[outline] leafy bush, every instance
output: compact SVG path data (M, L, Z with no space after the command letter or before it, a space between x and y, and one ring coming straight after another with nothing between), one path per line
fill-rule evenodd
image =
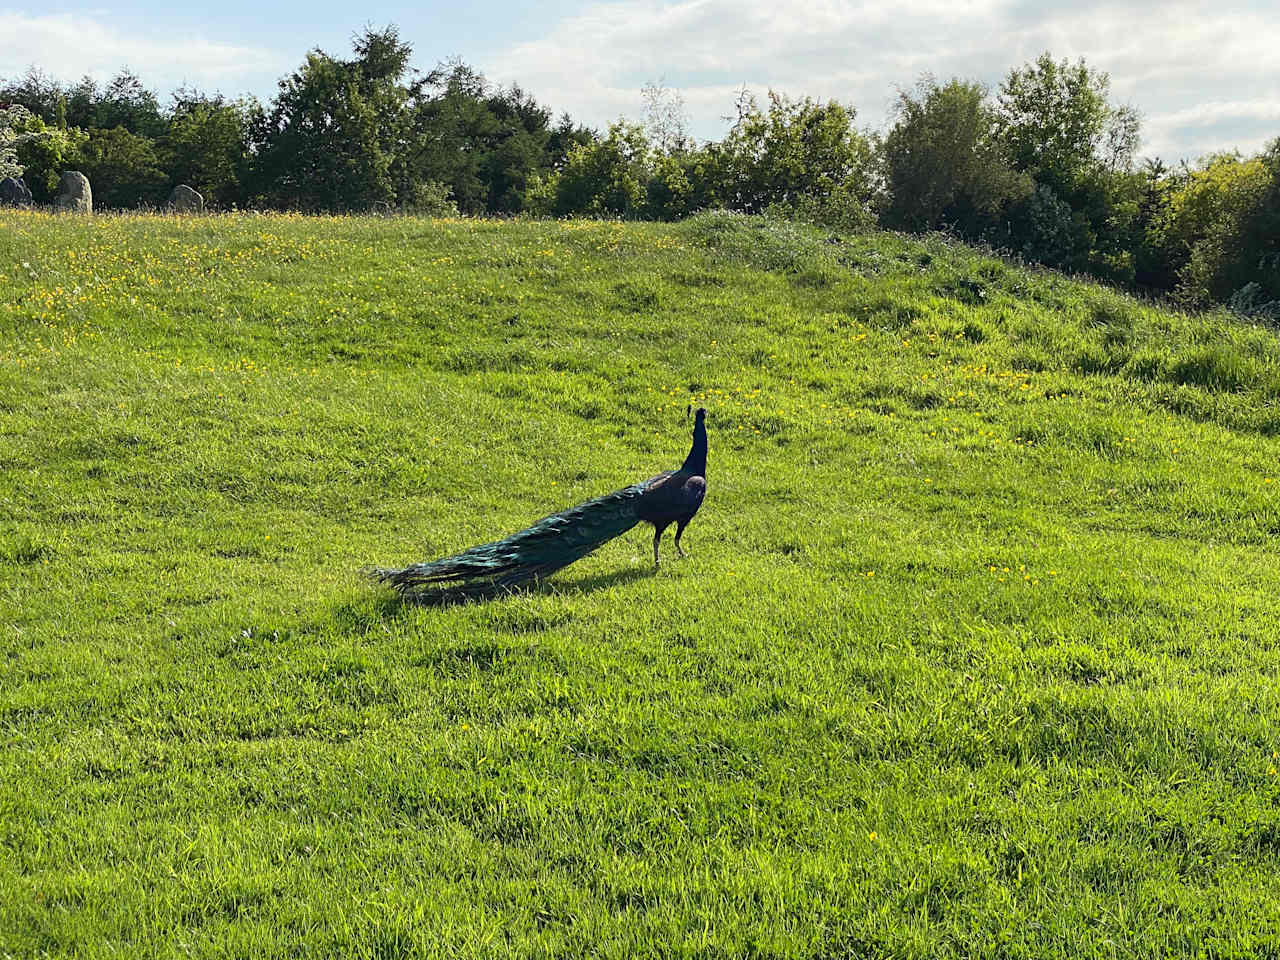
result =
M1018 252L1029 260L1054 266L1068 266L1076 247L1076 224L1071 206L1059 197L1052 188L1044 184L1037 184L1031 194L1021 206L1019 221L1020 225L1015 234L1019 239Z
M18 124L24 121L29 112L23 107L14 105L0 110L0 178L13 177L22 177L25 168L19 163L16 150L17 128Z
M0 111L0 176L22 176L37 202L49 202L62 170L67 168L76 156L85 136L78 130L50 127L37 115L21 106L16 105Z
M724 141L707 147L711 196L731 209L754 214L770 209L803 212L823 220L826 214L865 221L862 211L869 209L874 183L873 153L870 141L853 127L855 112L833 101L823 104L808 98L795 102L770 91L768 112L763 111L753 96L745 93L738 102L738 119Z
M792 217L824 226L850 232L859 232L872 229L876 226L875 212L856 184L847 182L837 185L828 195L801 194L789 203L775 204L766 208L766 213L773 216Z
M695 192L684 157L668 155L659 157L654 166L653 173L646 187L646 210L649 216L661 220L677 220L693 212L696 200Z
M1280 139L1261 155L1247 160L1235 154L1212 156L1165 197L1165 203L1153 228L1157 242L1175 262L1181 261L1176 294L1187 303L1201 305L1214 301L1231 301L1244 311L1269 315L1271 302L1280 300Z
M78 149L77 166L88 178L92 187L95 206L114 208L135 207L144 204L158 206L162 201L168 178L161 166L153 140L134 134L122 126L106 130L91 130Z
M249 144L252 126L262 110L254 100L226 101L220 96L208 97L192 91L182 91L174 97L176 101L166 133L159 143L159 151L166 174L172 184L184 183L199 191L210 205L229 206L245 202L244 183L247 178L250 150Z
M1235 292L1227 301L1227 306L1234 312L1247 316L1261 317L1276 322L1280 322L1280 299L1269 299L1269 294L1259 282L1250 282ZM1280 270L1280 262L1273 261L1270 265L1271 270Z
M558 216L581 214L592 216L634 217L644 213L646 186L650 178L649 153L647 141L640 127L619 121L613 124L604 139L588 144L579 144L572 148L563 167L551 175L536 195L548 212Z
M452 197L450 188L445 184L438 181L425 181L413 185L409 190L403 205L405 210L418 215L432 217L456 217L460 212Z

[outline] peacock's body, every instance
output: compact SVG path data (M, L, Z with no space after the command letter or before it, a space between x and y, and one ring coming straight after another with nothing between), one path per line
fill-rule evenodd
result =
M655 526L654 561L657 566L660 538L668 525L677 524L675 543L678 554L684 555L679 543L682 533L704 500L707 444L704 409L696 413L692 449L681 467L543 518L527 529L495 542L473 547L457 555L396 569L375 569L374 576L408 595L432 587L454 588L467 592L509 588L543 579L590 553L603 544L645 521Z

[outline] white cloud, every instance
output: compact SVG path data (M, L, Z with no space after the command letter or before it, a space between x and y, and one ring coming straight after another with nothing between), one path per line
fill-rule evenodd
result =
M149 86L165 94L183 84L235 95L254 89L268 89L292 64L278 53L259 47L216 42L193 34L161 29L145 32L115 27L94 16L62 14L36 15L0 10L0 77L14 78L34 65L53 78L66 82L88 75L103 82L127 65Z
M1067 6L1005 0L913 0L895 5L873 0L823 0L799 5L767 0L592 0L581 12L557 24L543 36L521 42L484 66L494 79L517 82L558 111L567 110L580 121L601 127L621 114L638 119L642 110L640 86L661 77L683 94L697 137L721 137L739 86L840 100L857 106L861 122L880 127L886 120L897 88L911 86L922 72L980 79L995 88L1006 72L1048 50L1056 57L1084 57L1091 66L1111 73L1114 100L1133 104L1145 116L1143 152L1172 159L1230 146L1252 149L1280 132L1275 106L1280 100L1280 74L1274 68L1274 51L1280 48L1280 18L1240 2L1207 6L1188 0L1155 8L1141 0Z

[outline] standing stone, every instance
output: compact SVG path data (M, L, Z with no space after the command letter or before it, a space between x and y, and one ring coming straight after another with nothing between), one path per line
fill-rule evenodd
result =
M201 194L186 184L178 184L172 191L169 197L168 204L172 212L180 214L198 214L204 212L204 200Z
M55 210L69 212L92 213L92 193L88 178L78 171L64 171L61 175L58 193L54 200Z
M32 194L22 178L6 177L0 181L0 205L23 206L29 206L32 202Z

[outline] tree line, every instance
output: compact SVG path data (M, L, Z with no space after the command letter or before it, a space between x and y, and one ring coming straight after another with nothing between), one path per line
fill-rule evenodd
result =
M78 168L90 178L98 204L110 207L158 206L177 182L192 185L216 208L251 207L341 212L367 210L378 202L430 214L573 216L676 219L708 207L798 216L849 231L879 226L913 232L942 230L1045 264L1146 291L1171 294L1193 307L1223 301L1240 311L1280 318L1280 137L1256 157L1227 152L1173 168L1157 160L1136 161L1142 123L1133 108L1113 103L1106 73L1047 55L1010 70L995 92L971 80L926 78L900 94L886 134L859 130L854 109L835 101L740 94L732 127L723 139L698 145L689 137L678 93L649 84L643 123L620 120L601 133L550 111L518 86L497 87L461 60L442 63L424 75L410 67L411 47L390 27L358 34L347 60L314 49L280 84L271 104L180 88L166 106L128 70L101 86L88 78L67 86L35 70L0 85L0 177L21 170L38 203L49 201L61 169Z

